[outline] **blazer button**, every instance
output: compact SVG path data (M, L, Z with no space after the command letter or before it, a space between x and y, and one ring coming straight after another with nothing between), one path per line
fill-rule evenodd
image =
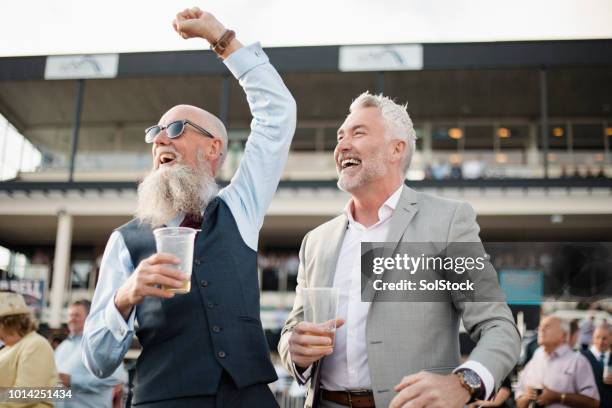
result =
M226 357L226 353L223 351L219 351L217 354L219 358L224 358Z
M195 259L194 262L196 265L200 265L201 263L202 262L198 259Z
M214 307L214 303L210 302L209 303L208 301L207 306L209 309L213 309Z
M213 332L218 333L222 330L221 329L219 326L216 325L212 327Z
M207 280L202 280L200 283L202 287L207 287L209 283Z

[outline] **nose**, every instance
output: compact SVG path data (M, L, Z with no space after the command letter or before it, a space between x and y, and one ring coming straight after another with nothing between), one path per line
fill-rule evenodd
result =
M170 140L171 140L167 135L166 129L162 129L154 138L153 143L155 145L166 145L170 144Z
M352 146L352 144L349 137L343 137L342 139L338 141L336 148L337 152L345 152L351 150Z

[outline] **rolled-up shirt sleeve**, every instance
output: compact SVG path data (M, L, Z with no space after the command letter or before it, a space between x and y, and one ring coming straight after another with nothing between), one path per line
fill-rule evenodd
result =
M134 333L135 307L126 321L115 306L114 299L116 292L134 270L129 252L120 233L116 231L111 234L101 261L100 273L90 312L85 325L82 348L85 366L96 376L100 378L108 377L113 374L122 361L131 344Z
M266 212L275 193L288 157L289 147L295 131L296 121L296 106L295 101L278 73L270 63L260 44L256 43L233 52L224 62L228 68L238 80L245 92L252 116L251 131L246 143L243 157L237 170L227 187L220 192L220 196L230 208L235 219L242 237L246 244L253 250L257 250L258 235Z

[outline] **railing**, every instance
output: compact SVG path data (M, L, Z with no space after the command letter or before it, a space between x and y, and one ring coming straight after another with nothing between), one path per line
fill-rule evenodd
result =
M468 179L422 180L409 180L405 183L414 189L427 188L574 188L612 188L612 178L557 178L541 179L504 178L502 179ZM115 190L136 190L138 182L128 181L71 182L50 182L38 181L34 182L14 181L0 182L0 192L5 192L9 194L21 192L26 194L36 191L41 191L45 192L56 191ZM325 188L336 189L336 180L284 180L280 182L279 188ZM227 182L220 182L221 187Z

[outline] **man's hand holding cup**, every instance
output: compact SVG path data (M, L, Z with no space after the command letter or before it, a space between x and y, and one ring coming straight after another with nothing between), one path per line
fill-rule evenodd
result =
M168 265L177 265L181 263L180 259L173 255L164 253L156 253L141 262L132 274L117 291L115 298L115 305L124 318L128 317L133 307L143 301L145 297L149 296L161 298L170 298L174 296L173 292L160 288L163 286L167 288L181 288L189 276Z
M289 340L289 349L292 361L300 368L306 368L323 357L332 353L334 340L335 331L331 331L328 323L319 324L302 321L295 326ZM338 318L331 324L335 323L335 329L341 327L344 323L344 319Z

